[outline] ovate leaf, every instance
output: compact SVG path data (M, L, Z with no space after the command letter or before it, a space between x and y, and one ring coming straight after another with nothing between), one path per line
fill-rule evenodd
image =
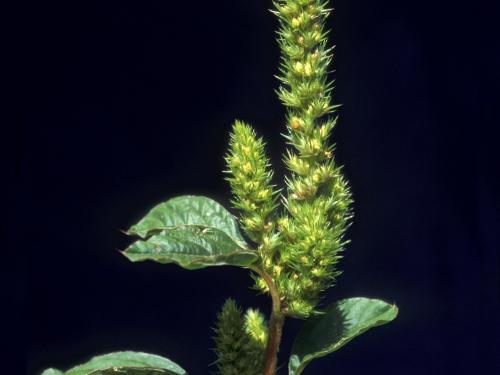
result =
M212 266L224 265L247 266L254 262L257 258L256 252L249 249L240 232L235 218L218 203L206 197L192 196L182 196L168 201L157 206L137 224L131 227L128 233L142 237L125 250L124 254L132 261L141 261L150 260L162 263L175 263L187 269L197 269Z
M86 363L75 367L63 373L58 370L50 369L43 372L42 375L135 375L187 375L186 371L173 362L165 358L155 355L145 353L125 351L98 356L93 358Z
M299 333L293 345L292 352L289 363L289 375L297 375L301 374L306 365L314 359L327 355L337 350L354 338L370 329L390 322L398 315L398 307L379 300L359 297L342 300L329 305L323 314L308 319Z

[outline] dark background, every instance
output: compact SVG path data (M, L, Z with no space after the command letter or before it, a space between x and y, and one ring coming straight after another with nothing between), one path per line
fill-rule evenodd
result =
M11 146L16 146L15 161L6 172L19 178L7 203L15 203L10 216L8 249L20 256L2 267L8 283L7 303L22 306L9 325L18 327L10 348L24 355L13 373L38 374L48 366L65 369L100 353L125 349L140 350L168 356L194 375L208 373L207 365L213 361L211 327L224 298L234 296L244 307L257 306L267 311L270 301L249 289L251 281L244 269L214 268L193 272L152 263L132 264L117 252L131 241L120 232L141 218L154 204L176 195L191 193L206 195L227 204L230 193L221 173L231 123L235 117L250 122L267 139L279 182L282 174L284 111L274 93L279 53L273 34L277 26L268 0L185 1L74 1L19 3L20 19L10 37L21 73L17 87L21 99L18 114L23 126L13 129ZM499 286L500 181L497 136L500 77L499 8L492 2L336 0L330 24L335 49L335 101L343 104L335 138L338 156L353 187L356 217L348 236L353 240L340 267L345 271L336 287L326 293L325 302L352 296L378 297L398 304L401 313L395 322L367 333L339 352L310 364L306 374L435 374L492 374L500 371ZM280 362L285 364L290 345L301 323L288 320Z

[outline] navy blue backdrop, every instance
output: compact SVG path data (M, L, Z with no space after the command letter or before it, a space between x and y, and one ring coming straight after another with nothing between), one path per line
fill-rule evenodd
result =
M225 297L234 297L245 307L269 308L269 300L250 291L251 281L244 269L214 268L190 272L171 265L131 264L117 252L131 242L119 231L132 225L155 204L170 197L188 193L207 195L229 205L230 192L221 172L231 123L235 117L250 122L267 140L279 181L284 174L280 158L283 148L284 110L274 94L279 53L274 37L277 25L267 0L184 1L69 1L24 3L14 45L26 57L20 60L23 126L15 133L20 141L13 172L19 177L9 249L23 255L17 263L3 265L6 276L16 272L8 296L24 308L17 316L25 355L19 373L38 374L47 367L67 368L96 354L125 349L141 350L169 356L194 375L209 373L207 367L214 359L210 328ZM500 56L498 5L482 0L461 5L453 1L336 0L330 24L335 50L335 101L343 104L335 137L339 158L352 185L356 214L338 285L326 294L325 302L352 296L378 297L398 304L401 314L395 322L367 333L334 355L316 361L305 371L309 374L419 374L500 374L499 283L500 182L496 132L499 122ZM284 364L294 336L302 322L288 320L280 360Z

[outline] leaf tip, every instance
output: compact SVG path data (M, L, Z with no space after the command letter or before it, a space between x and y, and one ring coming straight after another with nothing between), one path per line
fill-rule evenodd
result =
M132 262L136 262L135 261L132 257L131 258L127 251L128 249L123 250L119 249L116 249L119 253L130 261Z
M128 234L127 230L120 228L116 229L123 234L129 235Z

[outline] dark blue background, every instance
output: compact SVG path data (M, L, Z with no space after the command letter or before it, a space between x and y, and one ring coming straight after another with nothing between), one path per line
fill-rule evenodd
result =
M169 356L194 375L208 373L207 365L213 360L211 330L218 309L226 297L234 297L243 305L269 309L269 301L248 289L252 282L243 269L213 268L192 272L151 263L131 264L117 252L131 241L121 233L157 203L175 195L192 193L210 196L228 205L230 194L221 172L231 123L235 117L251 122L267 140L279 181L282 176L284 111L274 93L279 53L274 37L277 25L267 0L185 1L73 1L20 3L20 21L13 30L14 55L19 56L22 127L15 129L16 160L9 171L19 176L8 249L21 255L17 262L4 264L4 275L10 276L9 299L23 307L13 320L19 324L20 347L26 347L22 373L37 374L47 367L67 368L99 353L125 349L141 350ZM338 156L352 185L356 214L338 285L326 294L325 302L352 296L378 297L398 304L401 314L393 324L371 331L332 356L315 361L305 372L309 374L432 374L500 374L499 309L500 188L498 146L500 71L498 7L492 2L336 0L330 24L335 50L335 101L343 104L335 138ZM284 363L300 321L287 322L280 363Z

